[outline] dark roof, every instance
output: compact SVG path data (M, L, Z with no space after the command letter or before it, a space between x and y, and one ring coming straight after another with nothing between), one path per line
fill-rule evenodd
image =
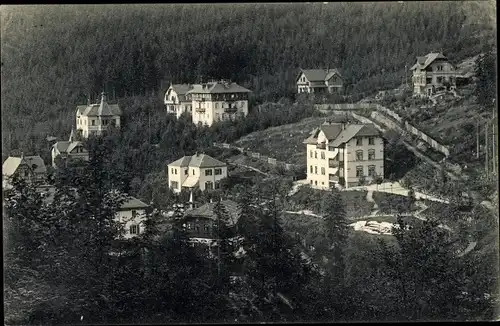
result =
M227 164L211 157L205 154L198 154L191 156L185 156L167 165L172 166L187 167L195 167L206 168L213 167L226 166Z
M325 136L328 140L332 140L334 139L341 133L342 129L342 124L336 123L328 124L330 123L323 123L325 124L321 125L320 129L325 135Z
M437 59L443 59L447 60L447 58L441 53L428 53L428 54L422 57L422 56L417 57L417 63L415 63L409 70L413 70L417 68L424 69Z
M108 104L106 100L106 96L104 92L102 95L101 101L99 104L81 105L77 105L77 114L85 116L114 116L116 115L121 116L122 112L118 105L119 104Z
M302 69L297 77L298 80L299 76L303 73L309 81L324 81L330 78L335 74L339 75L342 79L342 77L338 69L333 68L335 69Z
M138 199L134 197L130 196L121 204L119 211L120 210L140 209L144 209L149 207L149 205Z
M173 84L169 87L173 90L179 95L185 95L192 87L192 85L188 84Z
M186 211L185 217L199 217L211 219L215 220L217 217L214 212L214 208L217 202L211 202L213 203L208 203L201 206L197 208ZM235 225L238 221L241 209L237 203L231 200L222 200L221 203L225 208L229 215L229 225Z
M52 145L61 153L69 153L76 147L80 145L83 145L83 143L79 141L72 141L74 142L68 141L60 141Z
M376 136L381 137L381 133L377 130L374 124L346 124L344 129L342 129L342 123L326 123L321 125L319 129L315 129L315 133L303 141L303 143L308 144L316 144L319 131L323 131L330 144L335 147L339 146L343 143L350 141L354 136L363 137Z
M202 93L206 94L211 93L247 93L251 92L251 91L233 82L229 83L219 82L211 82L204 84L195 84L186 94L198 93Z

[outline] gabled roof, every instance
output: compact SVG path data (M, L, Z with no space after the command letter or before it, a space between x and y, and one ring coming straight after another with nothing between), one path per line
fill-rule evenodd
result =
M128 196L121 205L119 210L123 210L140 209L145 209L151 206L138 199L132 196Z
M46 173L47 170L42 158L39 156L26 156L22 157L8 157L3 164L2 171L3 176L12 176L16 172L18 168L21 164L25 164L35 173Z
M214 209L216 205L216 201L211 203L208 203L194 209L187 210L184 217L200 217L215 220L218 218L214 212ZM229 217L229 226L233 226L238 222L240 213L241 213L241 209L237 203L231 200L222 200L221 202L224 207L228 213Z
M73 149L79 145L82 145L83 147L83 143L80 141L72 141L74 142L68 141L60 141L52 145L61 153L70 153Z
M319 129L316 129L316 132L306 139L303 143L308 144L317 144L317 137L320 130L324 133L328 140L330 145L337 147L343 143L350 141L354 137L359 136L357 137L381 136L380 132L377 130L373 124L346 124L344 129L342 129L342 123L326 123L321 125Z
M192 87L192 85L188 84L172 84L169 89L171 89L175 91L178 95L185 95Z
M211 83L200 84L196 84L185 94L191 94L196 93L200 94L227 93L250 93L251 91L233 82L229 83L219 82L209 82Z
M118 105L119 104L108 104L106 100L106 96L103 92L100 104L80 105L77 106L77 115L90 116L114 116L116 115L121 116L122 112Z
M429 65L437 59L443 59L447 60L447 58L441 53L429 53L425 56L421 57L422 56L417 57L417 63L415 63L409 70L413 70L417 68L423 69L426 69Z
M192 156L185 156L167 165L170 166L187 167L191 167L208 168L213 167L226 166L227 164L211 157L205 154L196 154Z
M343 78L338 70L338 69L333 68L335 69L301 69L299 74L296 79L296 82L301 75L302 74L304 74L307 79L308 80L313 82L316 81L325 81L329 79L334 75L336 74L340 77Z

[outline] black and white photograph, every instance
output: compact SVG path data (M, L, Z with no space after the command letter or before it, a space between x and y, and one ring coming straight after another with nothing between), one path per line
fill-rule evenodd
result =
M144 325L425 322L500 321L497 41L497 5L495 0L461 1L167 3L49 4L1 4L1 100L4 310L4 325Z

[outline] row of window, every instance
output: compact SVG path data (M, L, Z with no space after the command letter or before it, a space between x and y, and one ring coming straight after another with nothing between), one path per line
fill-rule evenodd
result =
M118 119L102 119L102 125L106 125L111 124L115 125L118 124ZM87 121L91 124L88 125L95 126L96 126L96 121L99 121L95 119L90 119ZM80 118L77 118L77 123L78 125L83 124L83 118L81 121Z
M215 173L215 175L222 175L222 168L217 168L213 169L205 169L205 176L209 176L214 175L211 173ZM171 168L171 174L176 175L178 174L178 169L176 168ZM184 171L184 175L189 175L187 167ZM195 173L195 169L192 169L192 174L194 177Z
M357 161L361 161L364 159L363 156L364 151L363 150L359 150L357 151L356 152L356 159ZM369 151L368 149L368 160L375 160L375 151L374 149L370 149ZM311 150L310 153L310 157L313 158L317 159L317 152ZM321 159L325 159L325 152L320 152L320 157ZM336 156L335 160L338 160L338 156Z
M206 183L205 181L205 189L208 190L220 189L220 183L221 182L217 181L215 183L211 181L207 181ZM176 181L171 181L170 183L170 187L174 189L179 189L179 183Z
M364 154L363 150L360 150L356 151L356 160L359 161L363 161L364 159ZM375 151L374 149L370 149L369 151L368 149L368 160L375 160Z
M369 166L368 167L368 176L376 176L375 165L371 165ZM356 166L356 177L360 177L364 175L363 168L363 166Z
M375 176L376 174L375 170L376 166L375 165L372 165L368 166L368 176ZM363 166L356 166L356 176L358 177L363 176ZM311 164L310 169L310 173L313 174L318 174L318 167L316 166L312 166ZM321 175L325 175L326 173L325 168L321 166L320 171Z

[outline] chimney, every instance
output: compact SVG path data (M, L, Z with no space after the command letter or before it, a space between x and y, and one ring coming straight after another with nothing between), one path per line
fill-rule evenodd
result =
M21 154L20 158L23 159L24 157L24 152L21 152Z
M101 95L102 95L101 102L102 103L106 102L106 93L103 91Z
M346 124L347 123L343 122L341 124L341 129L344 130L345 130L346 126Z
M87 105L90 106L91 102L90 95L88 95L87 100Z

